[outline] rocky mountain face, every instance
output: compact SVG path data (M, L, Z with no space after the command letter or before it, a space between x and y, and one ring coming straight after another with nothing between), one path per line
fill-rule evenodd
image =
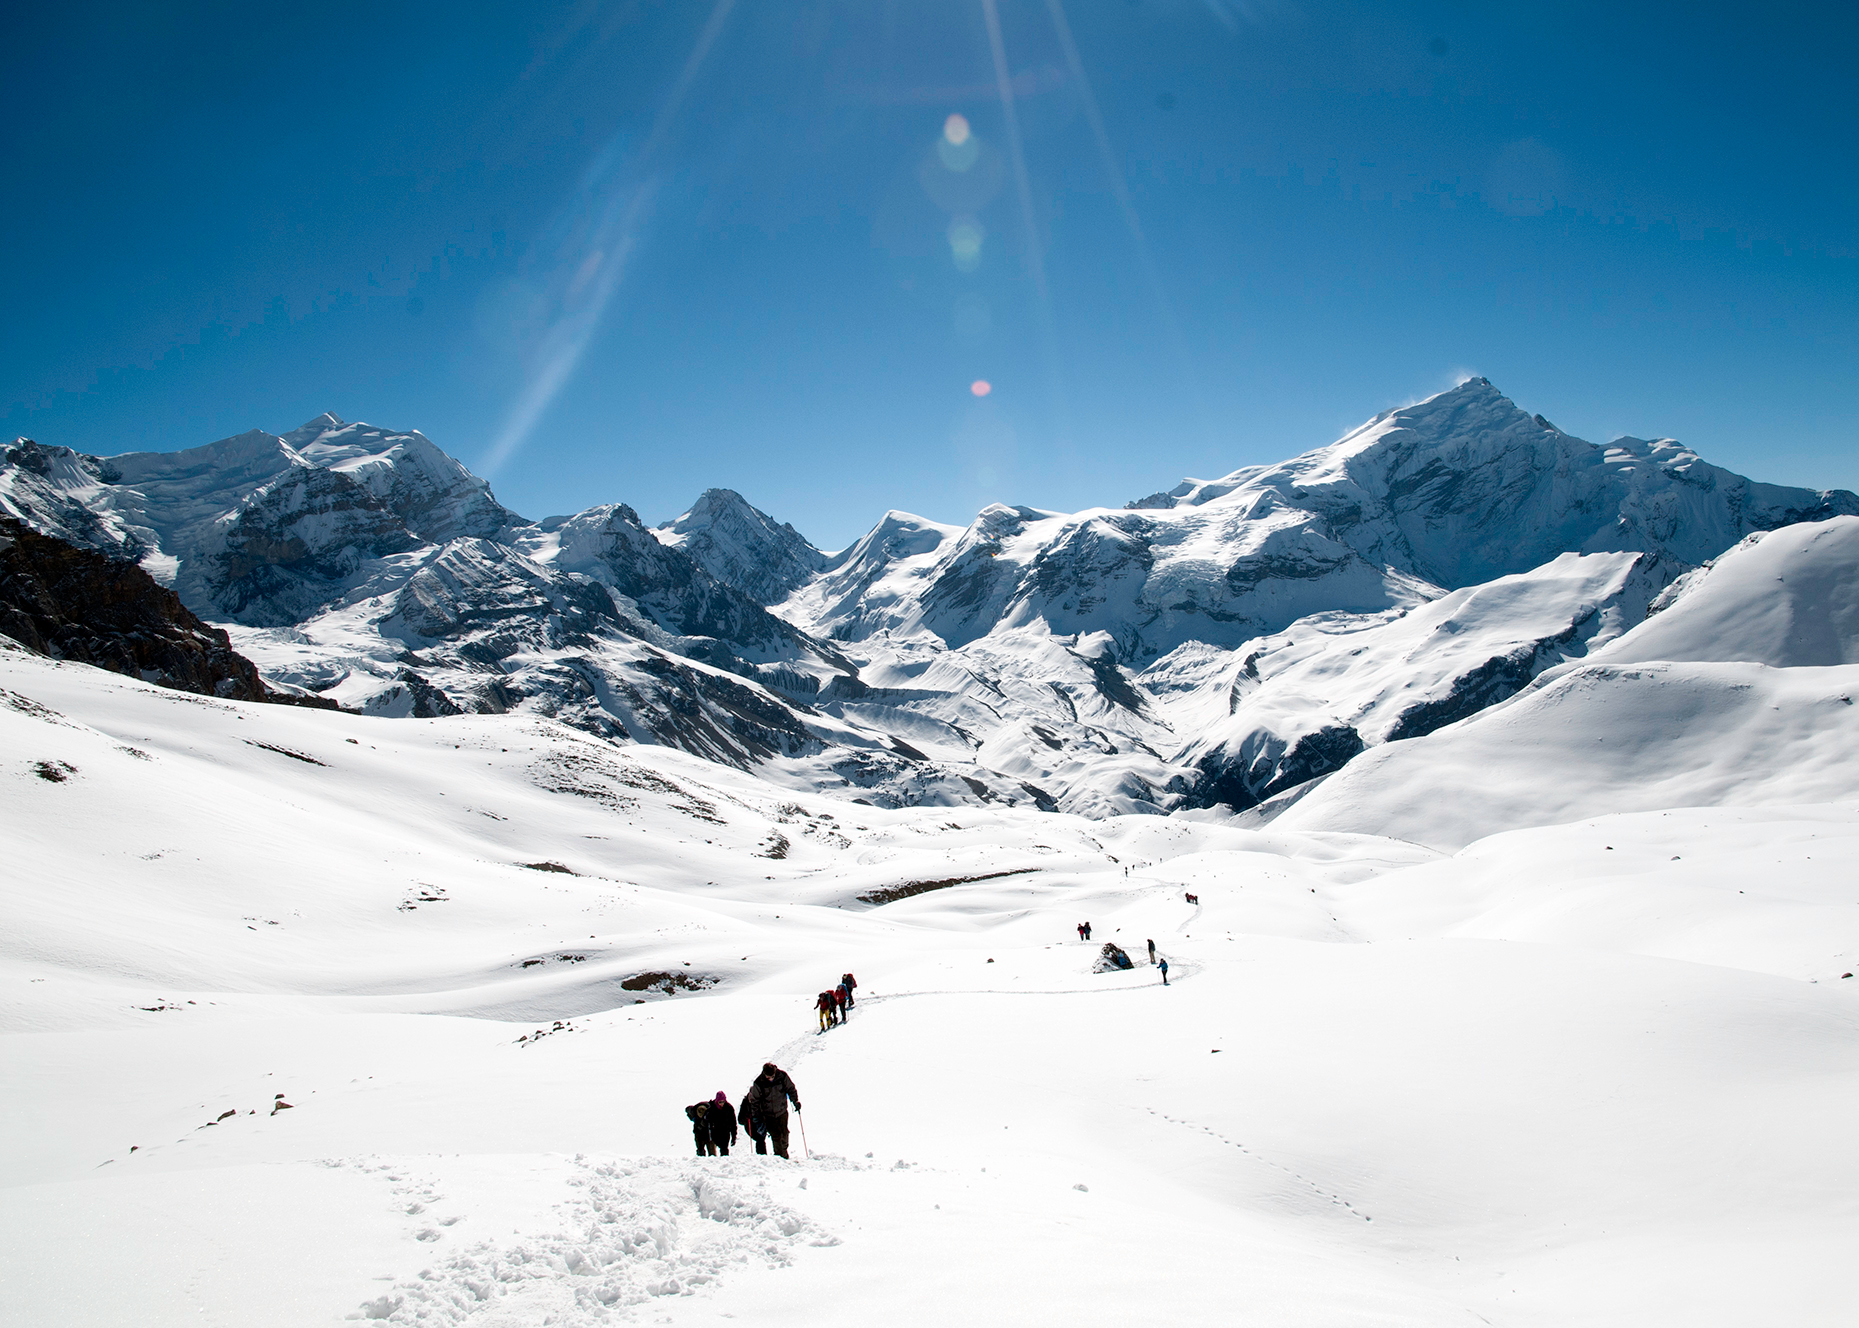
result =
M829 559L788 524L778 524L730 489L707 489L689 511L657 529L658 539L680 550L719 581L736 588L761 605L779 603L822 571Z
M1669 582L1755 533L1859 513L1855 495L1761 485L1708 464L1672 440L1584 443L1475 379L1427 401L1379 416L1330 446L1116 507L1069 513L995 503L962 528L891 511L856 545L829 556L731 491L709 490L678 519L651 531L622 503L532 524L502 508L485 484L423 437L323 416L282 436L255 431L187 452L98 458L19 440L0 463L0 506L41 530L141 565L204 616L223 625L273 682L383 716L538 710L619 741L667 743L796 784L882 802L1023 802L1095 815L1222 803L1245 808L1341 767L1365 750L1426 734L1476 713L1633 628Z
M306 699L279 695L264 684L254 663L233 651L226 633L205 623L188 610L173 591L159 585L140 567L41 533L11 518L0 517L0 633L35 653L92 665L182 691L240 700L298 702ZM311 699L310 703L334 708L335 702Z

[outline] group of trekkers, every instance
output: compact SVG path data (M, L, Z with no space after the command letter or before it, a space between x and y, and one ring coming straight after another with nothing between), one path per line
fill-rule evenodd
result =
M789 1158L788 1102L799 1113L801 1106L792 1077L772 1063L765 1063L748 1090L743 1094L739 1111L731 1105L725 1092L718 1090L713 1099L688 1106L685 1111L692 1123L697 1156L727 1156L739 1137L739 1130L748 1134L755 1145L755 1153L765 1155L771 1142L776 1156Z
M744 1131L754 1141L756 1154L767 1154L771 1142L776 1157L789 1158L788 1103L800 1114L801 1105L791 1076L772 1063L767 1063L743 1095L740 1108L733 1107L724 1091L718 1091L712 1099L687 1106L684 1111L692 1123L697 1156L727 1156ZM820 993L816 1000L822 1032L844 1021L858 984L853 974L847 971L833 988Z
M1091 938L1092 927L1090 923L1088 921L1079 923L1076 927L1080 940L1085 942L1089 942Z
M819 1015L821 1033L846 1021L848 1012L855 1003L853 995L858 985L853 974L849 972L842 975L838 985L817 994L815 1007Z

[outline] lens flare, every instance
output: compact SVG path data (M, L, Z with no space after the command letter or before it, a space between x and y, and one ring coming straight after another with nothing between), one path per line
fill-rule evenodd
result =
M943 138L952 145L960 146L969 139L971 132L970 124L964 116L958 113L952 113L946 118L943 129Z
M984 379L979 379L970 384L970 390L973 396L979 398L988 396L993 391L991 383Z
M959 217L950 226L947 235L955 265L962 272L973 272L979 265L985 231L978 221L971 217Z

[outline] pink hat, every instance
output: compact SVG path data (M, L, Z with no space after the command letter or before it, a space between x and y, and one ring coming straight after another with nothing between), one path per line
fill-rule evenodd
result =
M727 1101L726 1093L723 1091L718 1091L715 1096L714 1101L718 1103L726 1103Z

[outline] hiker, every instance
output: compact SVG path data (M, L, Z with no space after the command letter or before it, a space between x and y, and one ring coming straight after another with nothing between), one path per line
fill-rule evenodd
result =
M1149 960L1153 966L1156 962L1156 948L1155 943L1152 939L1148 939L1147 945Z
M1075 928L1081 942L1086 939L1086 927L1084 923L1078 923Z
M708 1125L710 1148L710 1155L728 1156L731 1146L738 1140L738 1123L736 1114L724 1091L719 1090L709 1104L705 1115Z
M853 974L848 972L842 975L841 984L846 992L846 1008L851 1008L855 1003L854 994L858 985Z
M1184 900L1191 905L1198 905L1199 901L1197 895L1184 892Z
M734 1141L737 1129L734 1111L729 1105L725 1094L719 1091L713 1099L687 1106L685 1110L688 1118L692 1121L696 1154L700 1157L722 1155L727 1156L730 1144Z
M1083 924L1083 939L1088 943L1091 939L1092 928L1088 921Z
M788 1157L789 1133L787 1119L787 1107L790 1099L797 1112L802 1108L791 1077L772 1063L765 1063L760 1074L742 1098L742 1113L752 1119L751 1136L755 1141L757 1154L766 1154L766 1141L772 1141L775 1154L784 1159Z
M1166 986L1169 985L1168 978L1168 962L1164 957L1156 963L1161 975L1162 985Z
M821 1033L834 1026L838 1020L836 1003L831 991L821 991L816 998L816 1008L819 1014Z
M754 1115L749 1099L745 1095L738 1116L741 1127L755 1144L757 1153L765 1153L765 1143L766 1131L759 1118Z
M843 981L832 990L836 1008L835 1017L837 1022L844 1023L847 1017L846 1012L850 1002L850 994Z

